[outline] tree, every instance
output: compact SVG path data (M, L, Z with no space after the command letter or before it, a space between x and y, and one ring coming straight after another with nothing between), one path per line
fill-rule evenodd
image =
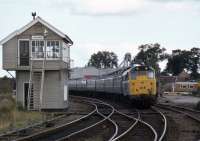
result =
M191 77L194 79L198 79L200 76L199 72L200 66L200 48L195 48L195 47L191 49L191 55L189 61L190 59L189 64L189 68L188 68L191 72Z
M152 67L157 71L155 72L160 72L159 62L164 60L167 59L168 55L165 53L166 49L162 47L161 46L160 44L156 43L154 44L148 44L142 45L138 47L139 51L139 52L134 59L135 60L141 60L143 63Z
M93 66L97 68L113 68L118 66L118 60L117 55L113 52L103 51L99 51L99 52L92 54L89 60L88 65L89 66Z
M11 94L12 92L15 81L13 78L8 78L7 76L3 76L5 77L0 78L0 94Z
M183 71L184 69L191 73L192 80L193 79L198 79L196 78L200 77L199 71L200 65L200 48L195 48L195 47L188 51L186 50L179 50L181 49L175 50L173 51L172 55L168 58L168 62L165 70L166 72L171 73L174 75L177 75Z
M172 54L168 59L168 61L165 71L169 73L172 73L173 75L177 75L182 72L185 67L183 58L184 58L181 50L174 50Z

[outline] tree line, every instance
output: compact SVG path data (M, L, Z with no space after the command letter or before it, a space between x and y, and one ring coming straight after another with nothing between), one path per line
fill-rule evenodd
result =
M139 52L136 55L131 61L133 63L138 61L136 60L139 60L145 64L150 66L154 68L155 69L157 74L168 75L177 75L183 71L184 70L190 73L193 80L194 79L199 79L200 77L200 48L196 47L191 48L193 49L187 50L183 50L179 49L173 50L171 54L166 53L166 48L162 47L160 44L156 43L154 44L144 44L139 46L138 48ZM117 68L118 66L118 59L117 55L113 52L105 51L99 51L99 52L92 54L87 64L87 66L93 66L97 68ZM161 73L161 67L160 69L159 63L166 60L167 60L167 63L164 70Z

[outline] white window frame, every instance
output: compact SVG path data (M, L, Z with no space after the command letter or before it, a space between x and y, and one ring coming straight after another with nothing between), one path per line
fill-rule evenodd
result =
M70 63L70 45L63 42L62 43L62 60L67 63Z
M45 41L44 40L31 40L31 43L30 44L31 44L31 58L32 60L43 60L44 58L34 58L32 54L32 41L43 41L44 42L44 47L45 47ZM45 55L45 54L44 55ZM44 57L45 57L45 56Z
M46 58L46 60L60 60L61 57L62 59L61 54L61 44L59 40L31 40L31 42L29 42L29 43L31 47L31 52L30 50L31 54L30 52L31 56L31 59L34 60L44 60L42 59ZM44 58L33 58L32 51L32 41L43 41L44 43L44 49L46 46L46 51L47 49L47 42L50 41L56 41L54 42L58 41L59 45L59 50L58 54L59 52L59 57L57 58L47 58L47 51L44 55Z
M69 90L68 89L68 85L66 83L64 86L64 96L63 94L64 101L68 101L68 94Z
M47 49L47 42L50 41L54 41L54 42L58 41L59 46L59 50L58 54L59 52L59 57L57 58L47 58L47 54L45 52L46 58L46 60L60 60L62 58L61 55L62 57L61 52L61 47L62 49L61 44L59 40L46 40L46 51Z
M31 46L30 46L30 39L25 38L25 39L18 39L18 48L17 49L18 51L17 51L17 62L18 62L18 66L20 66L20 46L19 46L20 45L20 41L29 41L29 58L31 57L32 53L31 53L30 48ZM32 49L32 48L31 48ZM29 60L30 60L30 59ZM30 64L29 65L30 65Z

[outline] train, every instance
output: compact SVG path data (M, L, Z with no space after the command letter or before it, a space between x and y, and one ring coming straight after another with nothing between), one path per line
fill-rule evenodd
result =
M114 97L122 97L129 100L132 104L141 107L147 108L155 104L157 99L157 93L156 80L155 71L152 67L145 65L138 64L131 67L123 68L124 69L119 69L111 73L91 79L86 79L70 80L68 81L69 91L72 92L79 92L94 93L100 95L105 94L103 95L108 95Z

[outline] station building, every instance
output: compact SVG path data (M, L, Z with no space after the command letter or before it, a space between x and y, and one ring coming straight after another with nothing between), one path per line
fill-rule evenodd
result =
M73 41L65 34L38 16L39 17L34 16L32 21L31 21L26 25L19 29L15 31L0 41L3 49L3 69L16 72L16 100L29 110L62 110L68 108L68 91L67 80L69 76L70 62L70 46L73 45Z
M197 82L191 82L187 81L185 82L176 82L175 85L175 92L190 92L197 91L198 87L199 87L199 83Z

